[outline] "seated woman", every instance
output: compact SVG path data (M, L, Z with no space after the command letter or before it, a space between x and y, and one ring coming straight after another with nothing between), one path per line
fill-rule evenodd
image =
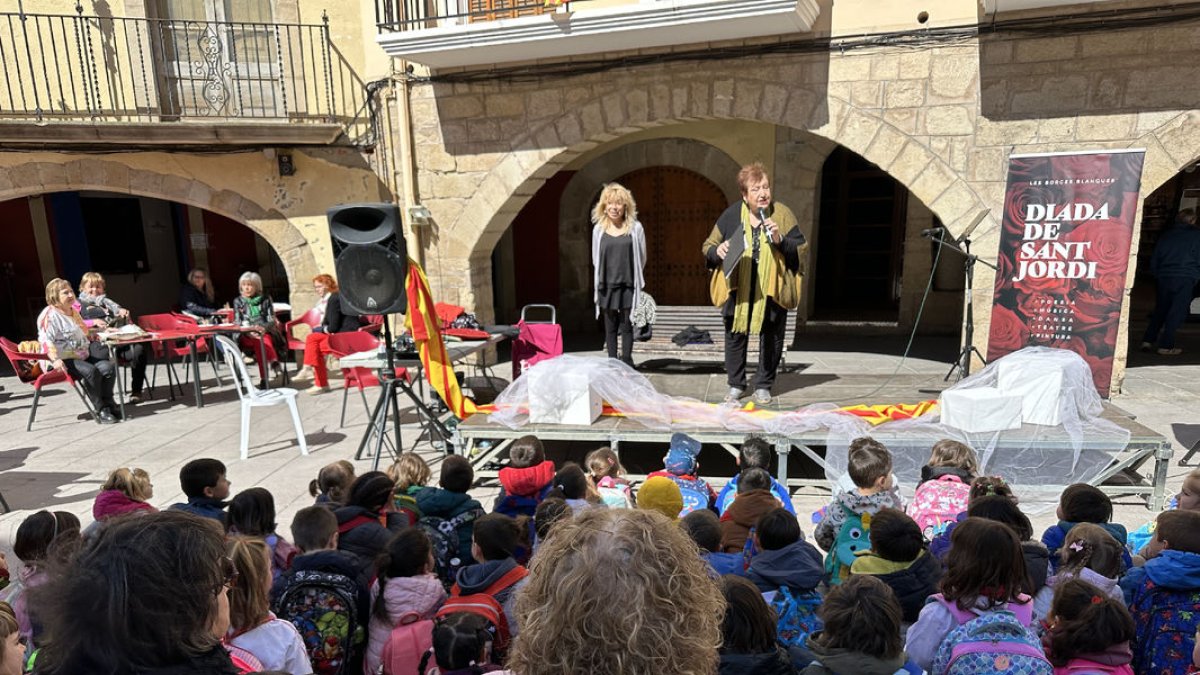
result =
M329 392L327 369L325 363L326 356L331 353L328 344L330 333L351 332L357 330L363 325L362 319L342 304L336 281L330 275L324 274L313 278L314 289L323 297L318 306L323 316L321 323L305 338L304 359L304 368L296 375L297 379L312 377L315 384L307 391L314 394Z
M214 299L214 292L206 271L200 268L195 268L188 273L187 282L180 290L179 299L179 305L182 312L199 318L208 318L213 316L218 308Z
M80 285L77 307L86 325L102 328L112 326L129 321L129 311L107 296L105 279L99 273L89 272L83 275ZM118 347L116 351L117 355L132 364L132 376L130 402L139 404L142 400L148 357L145 345L139 343Z
M261 355L264 351L273 372L279 374L278 350L282 348L282 338L280 325L275 315L271 298L263 292L261 276L253 272L244 272L239 279L240 294L233 302L235 324L260 328L252 333L242 333L239 339L239 345L251 355L258 364L260 380L266 381L266 364L262 363Z
M52 360L54 368L64 368L72 378L81 381L101 424L111 424L117 421L119 408L113 399L116 371L106 346L94 341L94 333L90 332L79 312L74 307L76 296L68 281L55 277L46 285L45 295L47 306L37 317L38 339Z

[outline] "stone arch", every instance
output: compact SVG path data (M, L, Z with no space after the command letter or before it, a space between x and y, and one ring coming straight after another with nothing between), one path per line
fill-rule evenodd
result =
M195 178L132 168L122 163L92 158L83 158L62 162L30 162L13 167L0 181L0 201L47 193L66 191L95 190L153 198L194 206L221 215L244 225L266 240L279 256L291 288L305 289L305 284L295 284L296 280L311 278L319 272L315 257L305 237L289 223L288 218L275 209L267 209L235 192L228 190L215 190L205 183Z
M686 168L709 179L722 188L728 201L737 200L737 189L728 179L740 169L737 162L723 151L705 142L689 138L673 137L635 142L618 147L592 160L572 176L565 187L560 201L559 222L559 249L561 258L587 263L582 265L563 265L560 274L560 302L564 307L589 306L591 285L589 253L590 213L576 208L581 203L586 204L601 185L635 170L653 166L670 166Z

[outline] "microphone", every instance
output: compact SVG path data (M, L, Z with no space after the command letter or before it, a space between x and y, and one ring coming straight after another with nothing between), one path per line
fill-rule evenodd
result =
M945 231L945 227L936 227L932 228L921 230L920 237L927 237L940 236L941 233Z
M760 221L766 222L765 221L767 218L765 213L765 209L763 207L759 207L758 210L758 214L760 218Z

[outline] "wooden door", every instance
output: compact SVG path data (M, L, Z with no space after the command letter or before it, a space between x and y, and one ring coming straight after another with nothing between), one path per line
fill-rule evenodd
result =
M838 148L828 158L823 169L819 234L817 242L816 308L817 318L840 319L894 319L899 306L903 243L906 223L907 190L886 172L849 150Z
M700 248L721 213L727 206L725 196L718 186L700 174L683 168L659 166L637 170L616 180L631 191L638 208L638 217L647 234L646 290L659 305L708 305L708 274Z

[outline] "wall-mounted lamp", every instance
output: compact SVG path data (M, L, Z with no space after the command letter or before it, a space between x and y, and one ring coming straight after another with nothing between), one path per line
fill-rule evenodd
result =
M426 226L432 224L432 214L426 206L418 204L409 207L408 210L410 221L414 226Z
M296 169L291 153L285 152L277 152L277 164L280 177L286 177L295 175Z

